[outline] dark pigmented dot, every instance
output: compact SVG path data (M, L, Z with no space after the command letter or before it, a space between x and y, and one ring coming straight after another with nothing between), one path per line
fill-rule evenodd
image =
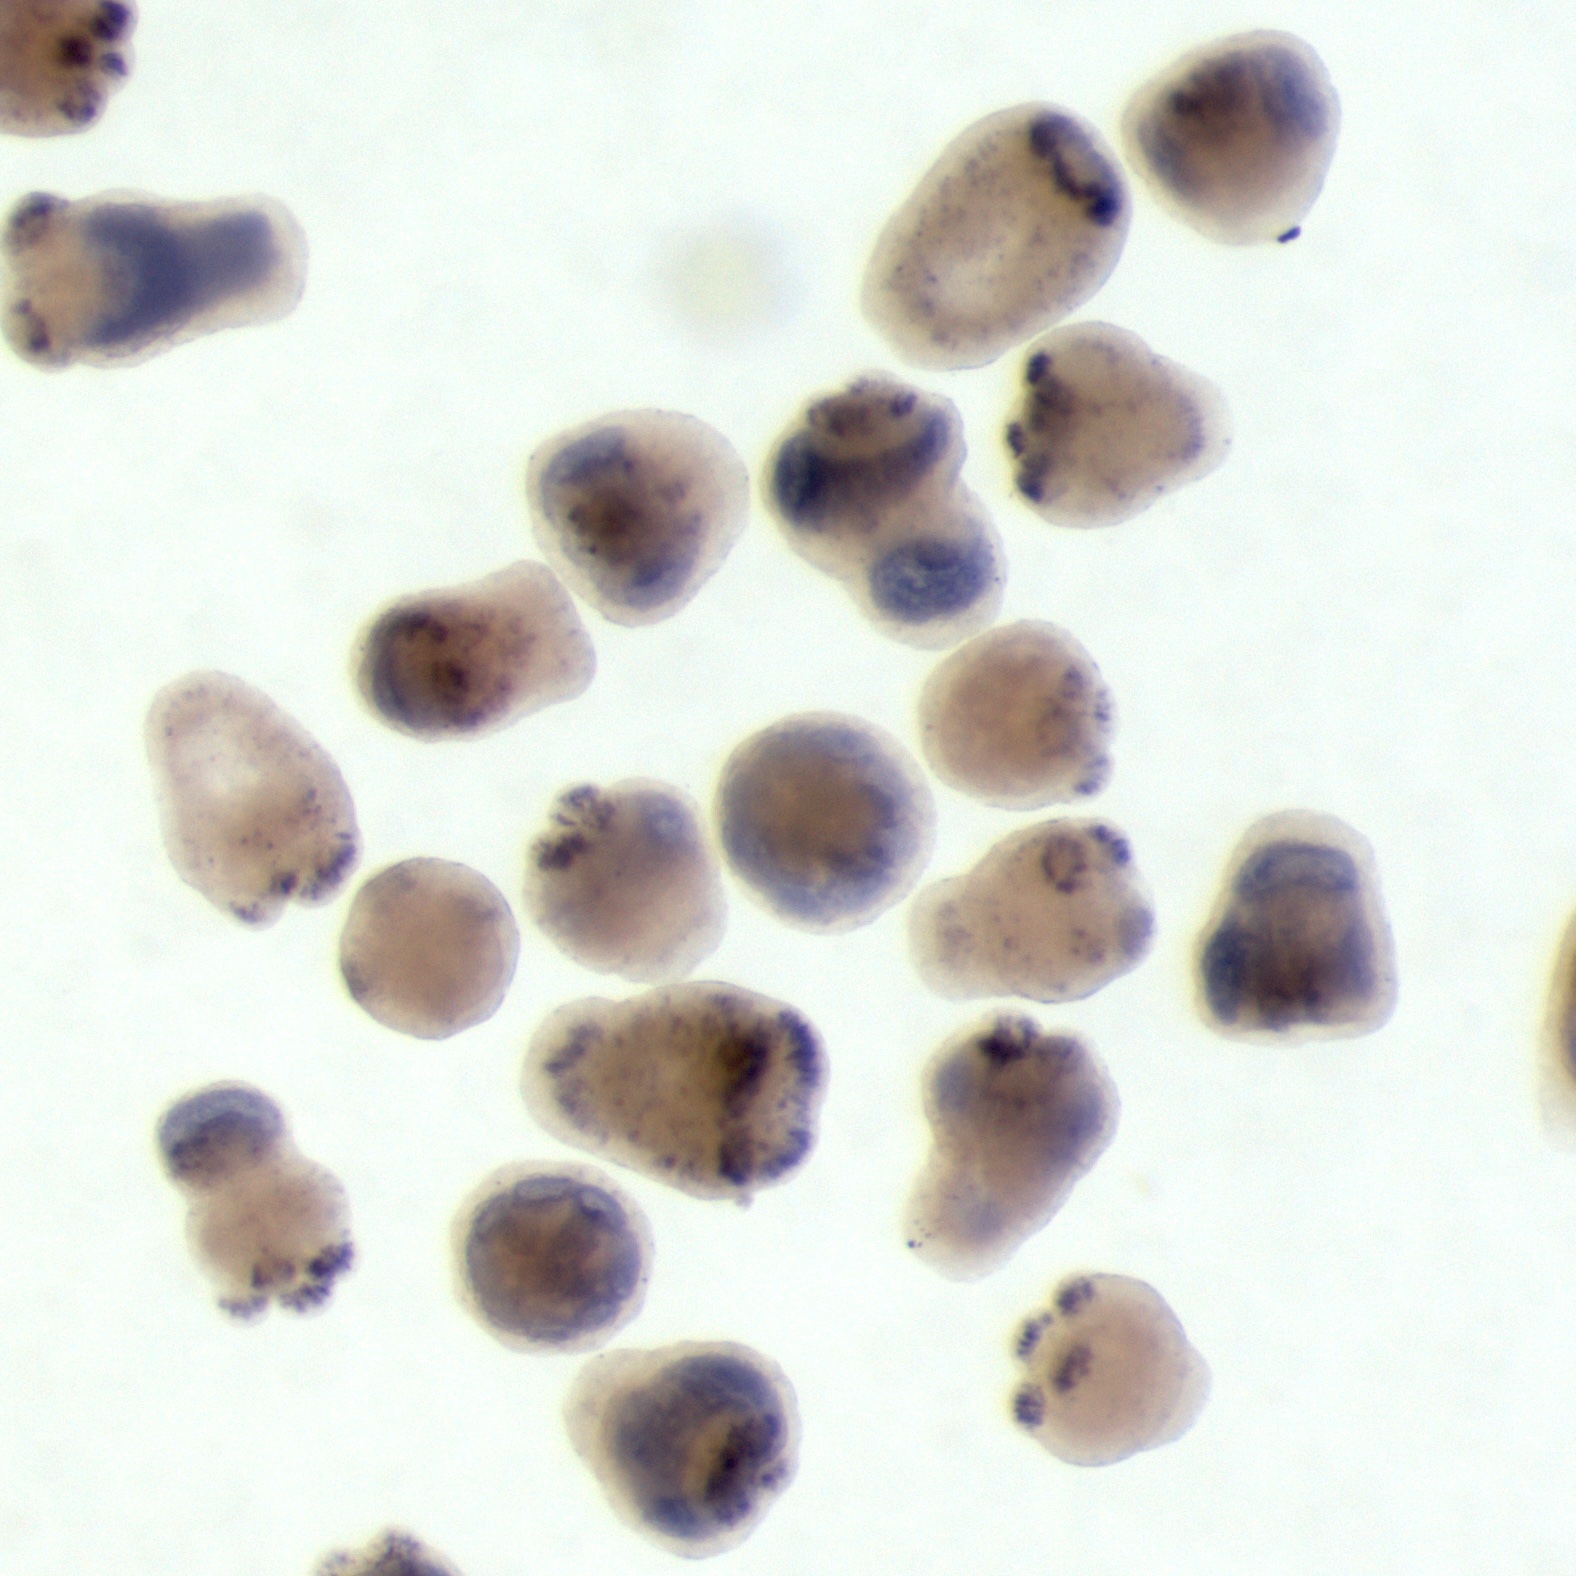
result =
M1217 1030L1237 1037L1272 1040L1350 1037L1375 1031L1390 1017L1396 998L1393 950L1371 849L1357 833L1334 817L1298 810L1264 818L1248 830L1232 856L1224 889L1199 943L1199 970L1203 1015Z
M595 1358L580 1371L565 1407L570 1440L596 1476L616 1514L642 1534L671 1551L690 1557L713 1556L744 1541L792 1480L797 1466L799 1423L793 1388L778 1366L752 1349L731 1343L683 1343L650 1351L620 1351Z
M670 617L688 603L721 564L744 527L750 485L744 465L725 438L698 418L669 411L648 410L613 413L554 437L532 454L526 489L540 547L570 587L612 622L634 626Z
M133 15L131 8L117 0L102 0L95 9L89 26L95 37L105 41L121 40L132 25Z
M271 1301L299 1313L322 1306L354 1258L343 1189L334 1176L296 1151L278 1103L250 1085L230 1083L208 1086L178 1100L159 1119L155 1138L167 1172L189 1199L188 1236L199 1263L217 1290L220 1309L247 1320L263 1312Z
M586 1167L561 1165L550 1168L507 1167L491 1175L459 1212L456 1229L457 1262L462 1298L489 1331L506 1344L523 1350L573 1352L601 1345L638 1314L649 1278L652 1249L650 1228L642 1212L602 1174Z
M928 859L933 839L934 807L922 774L895 739L871 725L843 714L809 713L783 719L740 743L725 762L716 796L716 813L723 849L734 872L779 918L805 929L834 932L869 923L910 891Z
M216 906L255 927L273 924L290 900L308 904L330 902L359 859L360 837L348 789L336 765L317 741L262 693L229 674L202 672L188 675L159 691L150 708L144 729L166 849L178 875Z
M1109 525L1135 516L1172 491L1209 473L1223 461L1230 446L1230 422L1223 396L1208 381L1151 350L1137 335L1102 322L1079 322L1044 335L1025 365L1023 394L1010 414L1005 433L1017 494L1050 523L1081 527Z
M355 659L358 686L365 701L382 720L410 736L427 739L473 737L497 731L545 707L575 698L586 691L595 673L595 653L565 588L545 565L524 561L476 580L403 598L384 608L361 637Z
M545 830L532 842L526 863L525 905L533 920L566 954L585 965L647 984L684 977L720 944L725 927L726 905L718 863L706 840L697 809L687 796L669 785L638 778L603 788L583 784L558 796Z
M589 999L560 1008L540 1026L527 1053L522 1083L527 1106L538 1123L555 1136L602 1159L631 1168L694 1196L746 1202L759 1188L780 1183L792 1175L811 1153L825 1082L825 1058L819 1036L803 1017L780 1002L729 985L697 982L655 989L624 1002Z
M1153 909L1122 836L1104 822L1066 819L1043 822L1002 839L967 873L922 888L910 909L910 950L921 978L938 993L957 1000L992 995L1017 995L1044 1002L1079 1000L1137 966L1147 953L1153 929Z
M1096 793L1110 778L1114 705L1093 658L1069 633L1048 622L1027 620L991 629L960 646L937 665L922 688L917 709L923 753L931 769L946 785L1003 809L1032 809Z
M958 1280L978 1279L999 1267L1048 1222L1113 1139L1119 1110L1117 1092L1104 1068L1080 1039L1043 1032L1032 1019L992 1013L948 1040L932 1058L923 1075L926 1111L933 1133L933 1150L911 1193L906 1216L909 1245L939 1273Z
M1237 244L1292 240L1318 196L1334 156L1339 127L1339 103L1324 64L1309 45L1291 34L1266 30L1231 36L1199 47L1167 67L1135 93L1124 116L1124 135L1130 160L1177 216L1211 239Z
M489 1019L500 1007L514 974L519 952L519 933L505 898L489 880L465 865L433 858L414 858L390 866L368 880L354 895L340 939L340 968L351 995L376 1021L399 1032L430 1040L447 1038Z
M1174 1441L1193 1426L1208 1396L1209 1368L1189 1343L1174 1313L1154 1289L1139 1279L1100 1273L1068 1280L1052 1293L1051 1306L1035 1318L1041 1337L1026 1350L1020 1341L1015 1354L1027 1373L1011 1398L1013 1416L1047 1451L1071 1465L1103 1466Z
M10 284L6 330L13 347L40 366L62 367L78 361L97 366L130 365L217 330L275 321L295 308L304 288L307 243L296 219L272 198L250 197L190 203L116 193L73 202L57 201L41 219L35 206L13 213L6 245ZM17 324L17 303L25 298L47 329L50 345L47 357L31 351ZM79 99L62 113L97 112Z
M1024 104L988 116L965 129L945 149L885 226L874 248L865 274L862 302L866 317L902 358L914 365L940 369L980 366L1075 310L1099 290L1120 257L1130 218L1130 205L1120 167L1093 127L1066 111L1049 105Z
M75 66L86 65L93 57L94 52L92 43L88 38L72 35L62 39L58 46L58 57L63 64Z
M949 645L990 621L1000 604L1005 572L998 539L979 500L958 480L964 453L960 416L952 403L881 375L866 375L839 392L812 399L783 435L767 465L767 499L793 551L839 582L880 630L907 643L931 648Z
M389 1530L359 1551L340 1551L326 1557L316 1568L313 1576L459 1576L453 1568L409 1533Z

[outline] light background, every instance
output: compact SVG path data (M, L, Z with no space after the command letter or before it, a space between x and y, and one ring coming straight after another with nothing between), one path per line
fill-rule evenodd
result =
M1125 1102L1117 1141L1053 1224L989 1281L957 1287L908 1259L896 1222L924 1143L916 1068L969 1011L928 997L906 964L902 911L835 940L787 931L733 887L730 932L704 973L793 1001L823 1029L834 1068L819 1148L801 1175L741 1213L623 1179L654 1219L658 1268L631 1345L713 1335L759 1345L793 1376L805 1424L799 1480L722 1571L1226 1576L1569 1571L1576 1541L1576 1165L1540 1132L1533 1063L1552 952L1575 896L1572 450L1576 26L1557 0L1243 5L1216 0L413 0L362 8L331 0L146 3L130 83L87 135L4 145L2 196L131 187L179 198L267 191L298 213L313 249L305 301L279 325L216 336L130 370L49 375L0 359L0 707L4 953L0 976L0 1563L9 1571L304 1576L325 1551L408 1525L469 1576L633 1576L676 1566L615 1521L559 1426L574 1361L513 1355L465 1319L450 1290L447 1231L454 1206L497 1163L563 1153L530 1125L515 1089L523 1042L549 1007L609 987L527 934L514 992L491 1023L436 1047L386 1033L348 1002L334 964L343 903L249 933L177 882L159 843L140 731L152 692L189 668L226 668L269 692L332 750L357 796L369 871L417 852L469 861L514 895L524 840L568 781L660 775L704 799L732 742L786 711L842 707L913 740L913 696L930 663L863 625L839 590L790 555L761 511L702 597L669 624L622 632L587 614L601 668L588 694L481 743L421 747L364 714L346 677L352 638L384 600L533 555L520 478L534 444L603 410L655 404L711 420L755 466L802 399L891 360L856 312L857 280L875 230L946 140L978 115L1030 98L1066 104L1114 136L1128 92L1183 47L1248 26L1288 27L1320 50L1344 99L1342 143L1324 195L1296 245L1230 251L1194 238L1140 194L1124 261L1090 308L1219 383L1235 411L1236 445L1223 470L1121 528L1056 532L1010 500L998 434L1017 364L915 380L960 403L973 449L964 476L992 505L1012 564L1004 615L1061 621L1093 651L1119 702L1115 779L1094 806L1129 832L1160 913L1156 951L1139 971L1044 1020L1092 1039ZM1340 814L1374 843L1402 969L1399 1010L1375 1037L1290 1051L1226 1044L1195 1018L1188 957L1229 850L1251 819L1290 805ZM182 1205L152 1152L152 1124L172 1098L217 1077L260 1083L350 1191L360 1262L322 1315L233 1326L218 1313L182 1242ZM1160 1287L1215 1370L1212 1401L1183 1441L1107 1470L1063 1467L1007 1422L1012 1327L1058 1277L1079 1267L1137 1274ZM939 789L941 874L1023 821ZM743 316L708 319L694 248L742 258Z

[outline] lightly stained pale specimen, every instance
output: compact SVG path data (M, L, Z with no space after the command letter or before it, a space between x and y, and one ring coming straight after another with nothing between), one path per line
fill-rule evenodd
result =
M639 1532L673 1553L694 1558L716 1555L743 1542L790 1483L797 1467L799 1423L794 1389L780 1368L761 1354L737 1343L687 1342L648 1351L616 1351L594 1358L580 1371L565 1405L565 1419L571 1442L596 1475L616 1514Z
M82 131L99 119L110 96L119 90L132 70L131 37L136 25L136 8L123 0L0 0L0 130L20 135L43 136Z
M145 734L166 849L179 876L216 906L255 926L273 925L289 900L312 904L330 901L358 862L359 834L349 791L335 763L318 742L264 694L232 675L197 671L161 689L150 707Z
M281 1109L269 1096L248 1084L224 1083L203 1087L173 1104L159 1120L156 1139L167 1173L189 1199L188 1232L194 1251L219 1290L220 1308L246 1320L263 1312L271 1299L300 1313L322 1305L353 1258L343 1187L328 1170L302 1157L291 1141Z
M1068 1277L1055 1289L1047 1306L1022 1324L1014 1349L1027 1374L1011 1401L1015 1420L1054 1456L1075 1466L1105 1466L1176 1440L1192 1426L1208 1397L1210 1373L1166 1301L1146 1282L1117 1274Z
M3 245L9 279L3 328L14 351L36 366L57 369L79 362L102 367L131 365L218 330L273 322L293 310L306 286L306 240L299 224L281 204L261 195L184 203L119 190L74 202L48 193L32 193L16 203L6 222Z
M1320 193L1334 156L1340 121L1339 101L1324 64L1308 43L1288 33L1260 29L1201 45L1167 67L1134 94L1123 119L1127 155L1165 205L1204 236L1233 245L1292 239Z
M414 737L429 739L476 737L501 729L546 706L577 697L589 687L595 672L595 652L566 591L545 564L523 561L474 581L400 598L380 612L359 640L355 662L359 689L368 706L391 727Z
M314 1576L458 1576L454 1569L408 1533L389 1530L358 1552L341 1551L329 1556L317 1567Z
M950 143L883 229L867 266L862 296L865 315L905 361L920 368L953 369L982 366L1075 310L1103 286L1121 255L1131 214L1126 184L1114 156L1092 126L1056 105L1030 103L999 111L970 126Z

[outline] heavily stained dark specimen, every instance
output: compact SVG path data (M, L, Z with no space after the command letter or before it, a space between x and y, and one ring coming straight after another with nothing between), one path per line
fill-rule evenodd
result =
M744 1542L793 1478L797 1463L799 1424L793 1387L777 1365L750 1348L731 1343L682 1343L649 1351L619 1351L595 1358L581 1370L565 1406L570 1441L595 1474L619 1517L667 1550L689 1557L709 1557Z
M655 989L624 1002L587 999L556 1010L539 1028L527 1053L523 1088L529 1110L546 1130L566 1142L699 1197L747 1201L757 1189L784 1181L805 1161L812 1147L827 1073L819 1035L802 1016L782 1003L726 984L696 982Z

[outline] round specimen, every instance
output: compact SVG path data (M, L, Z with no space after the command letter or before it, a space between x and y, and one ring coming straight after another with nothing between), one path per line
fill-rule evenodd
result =
M1099 820L1057 819L1039 823L1000 840L964 875L931 884L919 893L910 911L910 940L915 965L926 984L943 996L957 999L1014 994L1041 1002L1064 1002L1089 996L1142 961L1150 949L1154 925L1153 907L1134 865L1128 840L1114 826Z
M546 706L576 697L586 691L595 673L595 653L568 594L546 565L524 561L474 581L403 598L383 609L360 639L356 659L359 688L368 705L389 725L408 735L425 739L471 737L496 731Z
M933 772L949 786L999 808L1026 810L1097 793L1109 780L1111 763L1108 751L1114 716L1113 700L1091 656L1070 634L1049 622L1026 620L983 632L938 663L921 692L918 709L922 749Z
M1209 238L1234 245L1291 239L1319 194L1334 156L1339 129L1339 99L1322 61L1306 42L1288 33L1260 29L1211 42L1182 56L1134 93L1124 116L1124 142L1129 159L1175 215Z
M458 1576L454 1569L408 1533L390 1530L358 1552L343 1551L327 1556L317 1568L314 1576Z
M958 478L965 452L961 417L952 402L877 373L855 379L844 390L811 400L780 439L767 465L766 499L794 551L840 583L864 614L882 631L909 644L932 649L947 646L989 623L1000 609L1006 568L997 534L979 500Z
M1031 1018L990 1013L947 1041L930 1061L924 1075L926 1114L933 1131L934 1147L910 1197L907 1216L908 1246L941 1274L956 1280L976 1280L1001 1266L1058 1211L1079 1178L1088 1171L1114 1138L1119 1108L1117 1092L1103 1066L1077 1037L1043 1032Z
M201 202L175 202L132 192L113 192L73 202L48 193L32 193L16 203L7 221L3 245L9 278L4 327L8 342L21 357L43 368L62 368L77 361L103 367L134 364L217 330L272 322L288 314L299 301L305 285L306 241L300 225L282 205L267 197L253 196Z
M0 130L21 135L41 136L82 131L99 119L110 96L121 88L132 68L131 37L136 25L136 8L122 0L0 0Z
M219 1292L219 1307L238 1318L249 1319L264 1311L270 1299L299 1313L323 1304L353 1259L344 1190L332 1173L302 1157L291 1142L281 1109L271 1098L249 1085L222 1082L196 1091L175 1102L159 1120L155 1137L167 1173L189 1198L188 1234L194 1253Z
M748 513L749 479L742 461L723 435L695 417L659 409L612 413L558 435L534 452L528 467L527 493L539 545L569 586L609 620L624 625L648 624L672 616L690 601L721 564L742 530Z
M789 717L751 736L734 749L724 766L715 802L722 846L734 872L769 909L786 922L808 930L837 933L869 923L905 896L918 880L934 844L933 797L917 765L892 735L856 718L836 713L809 713Z
M1372 848L1363 837L1332 815L1300 810L1271 814L1249 828L1233 853L1221 895L1201 938L1198 963L1201 1011L1213 1028L1235 1037L1279 1042L1360 1036L1380 1028L1395 1008L1396 990L1393 944L1381 898Z
M717 861L707 845L695 805L678 790L658 782L629 779L604 790L588 784L565 791L554 805L548 830L533 842L526 863L525 904L534 921L567 955L586 966L642 983L665 982L685 976L720 943L725 928L726 902Z
M820 1038L805 1018L782 1003L723 983L694 982L655 989L623 1002L586 998L550 1014L534 1036L526 1058L523 1088L528 1109L543 1128L563 1141L699 1197L747 1201L756 1189L783 1181L803 1163L813 1146L827 1071Z
M171 683L154 696L145 733L166 850L179 876L216 906L259 928L275 923L289 900L312 904L330 901L359 861L359 834L348 787L333 760L311 735L264 694L235 677L217 672L197 672Z
M639 1312L649 1278L653 1239L644 1214L601 1173L586 1167L569 1165L550 1168L506 1167L490 1175L459 1213L456 1229L457 1264L462 1300L502 1343L522 1350L574 1352L601 1345Z
M1120 257L1130 218L1130 200L1118 163L1094 127L1062 108L1034 102L999 111L971 125L950 143L886 226L874 247L863 285L863 308L868 319L902 358L915 366L949 370L983 365L1082 306L1103 285Z
M619 1351L595 1357L582 1368L566 1401L565 1421L572 1444L596 1475L616 1514L635 1529L673 1553L689 1557L715 1556L747 1539L796 1471L800 1427L794 1390L779 1366L746 1346L720 1342L686 1342L648 1351Z
M1223 396L1210 382L1152 351L1139 336L1104 323L1088 322L1062 327L1034 342L1025 361L1024 393L1005 430L1017 494L1051 523L1081 527L1113 524L1139 514L1166 493L1217 468L1230 446L1229 421Z
M1047 1306L1022 1324L1014 1350L1027 1372L1012 1401L1014 1419L1058 1459L1079 1466L1107 1465L1176 1440L1192 1426L1207 1399L1210 1383L1209 1367L1189 1343L1180 1322L1159 1293L1143 1281L1119 1275L1097 1274L1067 1278L1056 1288Z
M375 1019L389 1028L423 1039L444 1039L489 1019L500 1007L516 969L520 936L507 902L495 886L479 873L463 864L426 857L401 861L370 878L355 895L340 938L340 966L351 996Z

